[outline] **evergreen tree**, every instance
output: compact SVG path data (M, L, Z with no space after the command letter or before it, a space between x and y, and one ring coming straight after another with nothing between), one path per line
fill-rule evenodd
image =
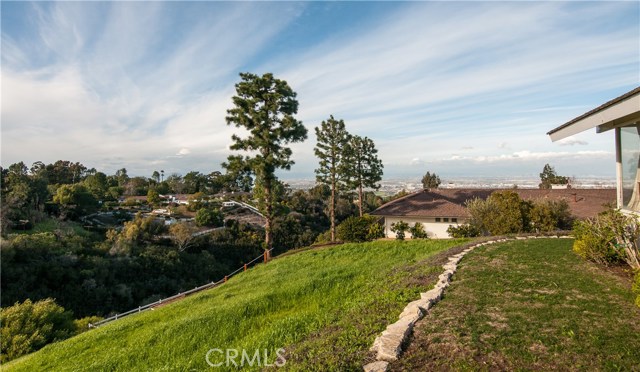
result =
M352 190L357 188L358 192L359 215L363 217L363 188L370 188L377 189L381 186L377 183L382 180L383 170L383 166L382 162L377 155L377 150L373 141L367 137L353 136L350 140L347 147L346 164L348 167L349 185Z
M543 169L543 172L539 174L541 182L538 187L541 189L551 189L553 184L569 184L569 177L561 176L558 175L553 167L546 163Z
M347 147L351 137L347 131L343 120L337 120L332 116L327 120L322 122L320 126L315 128L317 143L314 151L319 160L319 167L315 170L317 182L329 186L331 191L329 206L331 229L330 227L331 241L335 241L336 231L335 217L336 201L339 196L339 192L345 189L348 174L345 161L345 155L344 151Z
M286 144L304 141L307 136L307 131L301 122L294 117L298 109L296 94L290 87L286 81L274 78L270 72L260 76L249 73L240 73L241 81L235 85L236 95L232 98L234 107L228 110L226 120L228 125L233 125L246 129L249 133L244 139L237 135L232 136L233 143L230 149L251 152L251 156L229 158L229 164L239 161L243 161L256 177L262 187L265 207L263 213L266 219L265 230L265 249L272 249L272 225L275 215L272 194L272 188L276 180L275 171L279 169L289 170L294 163L291 159L292 151Z
M439 176L437 176L435 172L432 174L428 171L423 177L421 181L423 185L423 189L427 190L432 188L437 189L441 183Z

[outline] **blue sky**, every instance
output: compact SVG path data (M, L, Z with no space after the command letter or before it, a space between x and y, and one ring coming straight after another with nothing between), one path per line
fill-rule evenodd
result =
M273 73L297 91L300 104L298 117L309 129L308 141L293 145L295 166L281 178L313 178L315 166L313 128L330 115L344 119L350 132L374 139L385 166L385 178L419 177L429 169L446 178L461 176L536 176L548 162L560 173L577 177L614 175L613 133L586 132L558 143L550 143L547 131L639 85L640 79L640 2L117 2L1 2L2 163L73 160L109 173L126 166L130 174L148 176L155 170L164 169L166 174L217 170L229 154L230 136L241 131L224 123L239 72Z

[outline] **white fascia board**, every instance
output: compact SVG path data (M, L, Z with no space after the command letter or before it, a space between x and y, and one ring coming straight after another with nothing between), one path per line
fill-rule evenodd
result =
M554 142L593 128L600 126L605 126L608 124L613 124L617 120L637 114L640 112L640 95L635 95L627 99L598 112L588 116L576 122L549 135L552 141ZM628 121L628 118L623 121Z

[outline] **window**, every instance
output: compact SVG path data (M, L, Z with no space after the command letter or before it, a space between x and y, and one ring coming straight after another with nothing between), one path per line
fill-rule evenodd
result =
M449 222L449 218L444 218L443 221L445 222Z
M456 223L457 223L457 218L451 218L451 222Z
M624 127L620 129L621 149L622 171L622 191L623 197L622 204L622 208L640 212L640 126L634 126L632 127Z
M441 218L437 217L436 219L435 217L435 222L441 222Z

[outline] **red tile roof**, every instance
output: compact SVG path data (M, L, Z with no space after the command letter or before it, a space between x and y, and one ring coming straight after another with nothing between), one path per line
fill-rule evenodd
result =
M370 214L382 216L433 217L468 217L469 215L465 206L466 201L476 198L486 199L491 193L500 189L433 189L431 190L423 190L392 201L378 208ZM605 204L615 204L616 189L552 189L548 190L534 189L509 189L517 192L523 200L543 199L548 198L558 200L563 199L568 202L571 212L576 218L585 218L594 216L606 209Z

